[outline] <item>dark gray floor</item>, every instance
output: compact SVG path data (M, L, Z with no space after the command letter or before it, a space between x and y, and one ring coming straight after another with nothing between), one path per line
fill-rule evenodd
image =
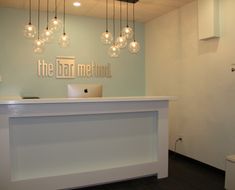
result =
M79 189L82 190L224 190L224 172L215 169L183 157L179 155L175 155L171 153L169 159L169 177L165 179L161 179L159 180L155 177L149 177L138 179L121 182L92 187Z

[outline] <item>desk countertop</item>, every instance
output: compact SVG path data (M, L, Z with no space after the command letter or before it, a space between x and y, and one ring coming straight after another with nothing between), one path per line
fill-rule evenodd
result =
M15 99L7 98L1 99L0 97L0 105L25 104L39 104L64 103L74 103L85 102L89 103L93 102L125 102L144 101L163 101L174 100L177 98L173 96L133 96L131 97L109 97L89 98L51 98L31 99Z

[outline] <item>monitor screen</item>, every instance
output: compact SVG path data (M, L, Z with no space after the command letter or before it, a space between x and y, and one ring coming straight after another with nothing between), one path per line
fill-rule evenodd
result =
M95 97L102 97L102 85L98 84L68 84L67 87L67 92L68 98L78 98Z

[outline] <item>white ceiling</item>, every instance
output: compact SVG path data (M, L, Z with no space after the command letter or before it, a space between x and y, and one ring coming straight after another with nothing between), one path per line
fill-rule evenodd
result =
M146 22L152 19L164 14L168 12L184 5L195 0L139 0L139 2L135 4L135 14L136 20L142 22ZM74 7L72 4L75 0L66 0L66 13L76 15L88 16L92 17L105 18L105 6L106 0L78 0L81 2L82 6L78 8ZM28 9L29 0L0 0L0 7L8 7L24 9ZM63 0L57 0L58 4L58 11L62 13L63 7ZM113 17L112 16L112 0L109 0L109 18ZM47 0L41 0L41 9L46 11L46 4ZM54 11L55 0L49 0L50 4L50 11ZM122 3L123 13L123 18L125 18L126 12L126 3L124 2ZM32 9L37 10L37 0L32 0ZM117 14L117 18L119 12L118 10L120 2L116 0ZM130 19L132 14L132 4L129 5L130 13Z

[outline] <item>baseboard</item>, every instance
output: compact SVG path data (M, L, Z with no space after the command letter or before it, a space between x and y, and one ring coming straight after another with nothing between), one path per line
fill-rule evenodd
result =
M205 167L211 170L212 170L217 173L221 175L224 175L225 177L225 171L214 167L210 165L206 164L202 162L186 156L179 153L175 152L171 150L169 150L169 155L172 157L174 157L186 160L190 162L198 165L202 167Z

